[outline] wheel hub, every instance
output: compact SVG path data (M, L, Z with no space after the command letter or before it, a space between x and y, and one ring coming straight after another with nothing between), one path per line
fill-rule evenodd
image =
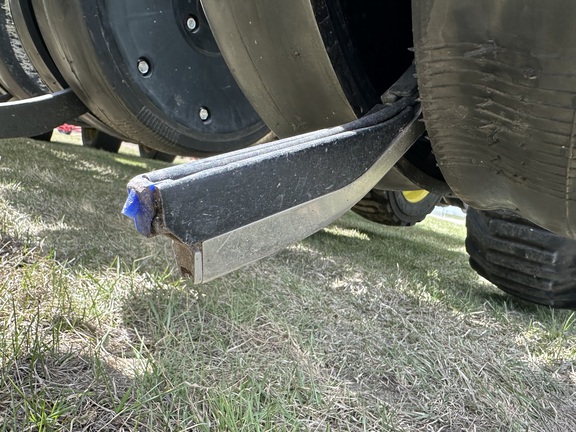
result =
M402 194L407 201L414 204L419 202L426 198L429 194L429 192L425 190L416 190L412 191L402 191Z
M237 86L218 50L198 1L129 0L121 2L114 0L82 0L69 4L44 0L34 0L42 32L58 67L70 85L84 102L101 120L133 141L163 151L185 155L217 153L244 147L257 141L267 133L267 129Z

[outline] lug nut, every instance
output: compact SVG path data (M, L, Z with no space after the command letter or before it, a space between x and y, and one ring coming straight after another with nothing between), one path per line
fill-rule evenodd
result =
M144 59L140 59L137 64L138 70L142 75L146 75L149 74L150 70L150 64Z
M208 120L210 116L210 113L208 109L204 107L201 107L199 111L199 115L200 119L204 122Z
M186 21L186 25L189 31L193 31L197 29L198 25L198 24L197 20L194 17L190 16L192 17L188 17Z

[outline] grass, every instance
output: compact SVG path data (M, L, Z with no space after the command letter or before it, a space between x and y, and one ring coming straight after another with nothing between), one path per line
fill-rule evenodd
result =
M470 271L463 245L465 227L431 217L412 229L386 228L348 214L324 230L270 258L207 285L195 287L175 273L168 240L140 238L127 219L120 216L127 181L140 172L163 167L163 163L141 159L130 153L112 155L68 143L43 143L23 139L0 142L0 431L355 431L488 430L572 431L576 429L575 314L531 305L505 295Z

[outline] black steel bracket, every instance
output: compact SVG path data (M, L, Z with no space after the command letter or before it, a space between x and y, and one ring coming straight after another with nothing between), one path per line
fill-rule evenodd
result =
M62 124L86 113L87 109L70 88L55 93L22 100L5 102L0 103L0 138L10 138L32 136L40 135Z
M138 176L128 184L129 196L123 213L133 218L139 232L147 236L162 234L173 239L178 262L183 272L192 275L196 283L208 281L275 252L323 228L350 208L370 190L424 132L416 95L400 100L352 123L270 143Z

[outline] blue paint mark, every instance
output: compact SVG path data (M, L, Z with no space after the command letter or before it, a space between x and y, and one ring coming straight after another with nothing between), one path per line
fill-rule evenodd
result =
M126 201L122 210L122 214L132 219L136 219L137 216L140 211L140 201L137 192L134 190L130 190L129 195Z
M132 219L133 219L137 231L146 236L150 236L152 232L152 222L155 215L155 211L153 203L154 190L156 189L155 185L150 185L147 190L140 193L133 189L129 190L128 198L127 199L122 210L122 214Z

